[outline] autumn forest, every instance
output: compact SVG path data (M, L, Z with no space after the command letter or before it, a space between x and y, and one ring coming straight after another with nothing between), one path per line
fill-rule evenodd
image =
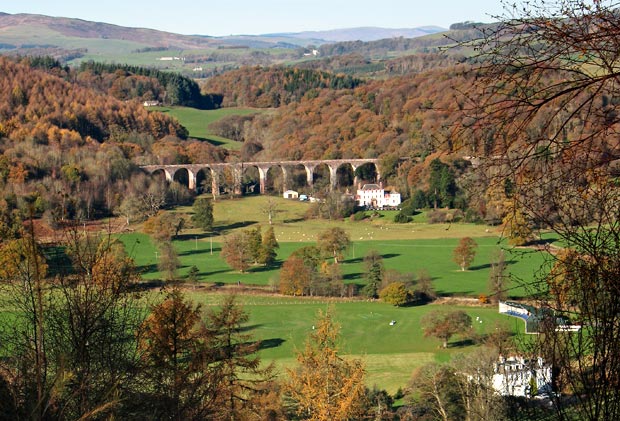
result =
M275 63L270 51L247 53L263 64L242 61L194 79L183 73L146 66L90 61L66 63L67 55L7 54L0 56L0 419L349 420L434 420L619 419L620 333L619 253L620 97L618 9L603 2L553 0L556 10L537 0L495 24L456 23L444 36L321 44L313 57ZM343 357L340 325L331 303L318 313L302 343L280 368L259 358L262 350L279 347L285 339L256 340L251 334L256 325L225 282L201 283L202 272L194 265L180 278L179 236L189 228L195 246L182 257L200 254L197 243L210 241L210 256L214 254L213 235L218 230L216 253L237 274L269 272L270 279L259 286L237 281L237 289L261 297L350 303L366 310L379 303L415 313L418 342L437 340L438 350L425 348L424 359L396 393L366 383L367 368L363 359ZM455 273L489 273L484 293L437 292L435 272L388 269L384 260L400 256L372 249L362 256L346 255L354 245L349 232L368 232L369 228L385 230L385 242L395 241L407 228L407 246L419 245L416 231L433 232L433 259L448 248ZM269 179L266 199L248 211L247 198L257 197L258 168L246 169L238 181L233 173L222 173L218 186L203 178L193 190L182 175L166 181L161 173L148 174L141 166L155 164L191 164L373 158L379 163L338 172L335 187L326 168L316 170L312 187L301 169ZM499 392L491 386L501 355L524 355L553 366L553 380L542 396L531 381L523 397ZM529 309L525 328L535 321L536 335L524 336L521 323L516 328L473 326L472 307L498 317L497 305L508 298ZM379 184L403 197L398 209L365 209L355 203L355 182ZM302 216L285 217L281 197L284 184L310 198ZM144 280L134 262L147 238L155 247L155 264L140 268L160 276ZM190 132L177 117L188 112L226 111ZM544 261L523 279L508 272L511 266L535 253ZM297 237L316 229L316 237L279 242L285 224L304 224ZM217 228L214 208L226 200L228 213L248 213ZM223 299L216 305L198 303L191 297L215 291ZM489 260L472 267L477 252L493 242L494 252L480 251ZM129 251L121 235L131 235L134 249ZM262 232L257 215L269 222ZM343 272L344 262L360 270ZM477 234L456 237L455 231Z

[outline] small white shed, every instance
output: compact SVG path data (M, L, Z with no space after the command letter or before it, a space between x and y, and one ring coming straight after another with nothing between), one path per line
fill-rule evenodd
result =
M298 199L299 195L298 192L292 190L288 190L283 193L283 198L288 199Z

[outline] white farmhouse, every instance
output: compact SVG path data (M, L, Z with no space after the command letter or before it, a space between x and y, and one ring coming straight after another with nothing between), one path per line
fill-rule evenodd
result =
M356 200L359 206L368 208L381 209L385 207L398 207L401 202L401 197L399 193L395 191L385 190L383 187L382 183L378 184L366 184L357 188Z
M550 365L544 363L543 358L538 358L537 361L529 361L519 357L514 357L506 358L500 357L499 362L494 365L493 387L500 395L505 396L531 397L535 395L548 393L552 391L552 369Z

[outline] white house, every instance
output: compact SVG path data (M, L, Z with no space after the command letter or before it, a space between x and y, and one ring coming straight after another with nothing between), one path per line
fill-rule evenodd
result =
M283 193L283 198L288 199L298 199L299 195L298 192L292 190L288 190Z
M358 187L356 198L358 205L364 207L371 208L398 207L401 202L401 197L399 193L395 191L385 190L383 187L382 183L378 184L368 184Z
M494 374L492 380L494 389L502 396L508 396L531 397L535 395L548 393L552 391L552 369L551 365L545 364L543 359L539 357L536 361L528 360L518 357L512 357L506 358L500 357L499 361L494 366Z

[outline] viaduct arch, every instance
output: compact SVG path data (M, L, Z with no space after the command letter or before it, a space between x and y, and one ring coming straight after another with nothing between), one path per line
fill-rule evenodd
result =
M286 180L287 170L298 165L305 167L307 184L311 188L313 181L314 169L318 166L324 164L329 168L331 191L337 184L337 170L344 165L350 165L354 174L358 167L369 163L375 166L377 181L381 180L378 165L378 159L374 158L364 159L307 160L289 161L275 161L228 163L186 164L172 165L145 165L140 167L150 174L162 170L167 181L172 182L177 171L182 170L188 171L188 189L196 190L197 175L201 171L210 171L212 183L212 190L215 195L219 194L220 179L225 170L231 171L233 175L234 193L241 194L241 183L244 169L254 167L258 169L259 176L260 194L264 194L267 177L269 170L274 167L280 167L285 181ZM353 185L358 185L355 179ZM283 185L284 190L288 189Z

